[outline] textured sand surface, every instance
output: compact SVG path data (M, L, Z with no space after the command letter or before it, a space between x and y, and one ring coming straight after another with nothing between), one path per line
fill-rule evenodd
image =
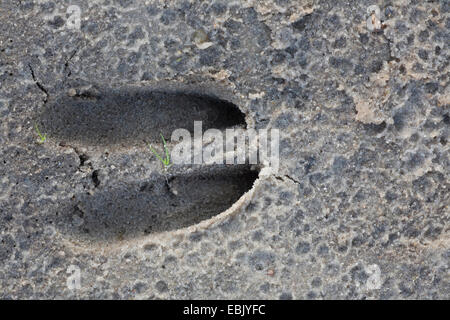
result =
M73 11L67 13L68 5L56 1L2 0L0 10L0 298L175 299L450 299L449 156L450 91L449 87L450 1L336 1L332 0L158 1L69 1L80 8L80 28L72 27ZM220 128L245 125L249 128L276 128L280 130L280 168L276 173L248 167L171 167L169 173L171 186L167 189L162 166L146 146L145 138L157 143L159 131L190 124L197 116ZM81 274L80 289L72 290L67 284L74 266ZM368 15L367 8L375 3L380 9L380 21ZM34 124L38 123L48 141L39 145ZM381 30L369 31L366 19L373 19Z

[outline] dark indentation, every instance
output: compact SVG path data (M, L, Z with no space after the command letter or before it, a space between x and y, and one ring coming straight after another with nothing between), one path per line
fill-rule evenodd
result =
M386 123L384 120L382 123L378 124L364 124L363 126L367 133L370 134L378 134L384 131L386 127Z
M293 29L297 32L301 32L304 31L307 26L311 23L313 16L312 14L306 14L298 20L293 23L292 24Z
M98 175L99 175L99 171L98 170L94 170L92 173L92 180L94 184L95 187L98 187L100 185L100 181Z
M188 129L193 135L194 121L202 121L202 131L212 128L223 129L236 126L245 127L245 116L233 103L210 96L177 91L168 91L143 88L128 88L124 89L95 89L80 91L73 96L62 95L47 103L44 110L39 116L42 128L51 136L62 140L100 146L115 144L135 145L143 141L160 142L160 132L169 140L173 130L180 128Z
M251 188L258 175L258 171L251 170L247 165L234 165L232 166L212 166L188 173L169 177L170 190L166 187L167 181L165 175L156 175L148 181L132 182L124 182L114 185L98 187L96 194L91 195L84 193L78 195L67 203L59 211L67 214L57 216L58 226L65 234L74 234L78 239L83 238L94 240L118 240L140 236L152 233L173 230L189 226L210 218L226 210Z
M80 154L79 156L80 162L80 166L83 166L88 159L89 161L89 157L88 156L84 154Z

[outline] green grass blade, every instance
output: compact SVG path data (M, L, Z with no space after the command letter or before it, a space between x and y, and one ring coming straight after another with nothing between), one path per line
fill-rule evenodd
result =
M150 144L149 147L150 149L159 160L164 163L163 159L161 157L156 151L157 150L154 150L151 146Z
M163 159L149 144L149 147L150 149L156 157L160 160L166 170L168 168L172 165L170 162L170 154L165 140L162 134L162 132L160 135L162 139L165 153L166 157Z
M166 161L167 161L166 165L168 165L170 162L170 154L166 144L166 142L161 132L161 135L163 142L164 147L166 155Z
M35 125L35 129L41 141L41 142L45 142L46 140L46 134L42 135L36 123Z

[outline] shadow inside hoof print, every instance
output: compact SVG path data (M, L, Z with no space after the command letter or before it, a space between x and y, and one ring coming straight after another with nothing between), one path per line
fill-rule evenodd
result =
M193 155L186 163L172 163L171 152L176 146L176 142L171 140L172 133L179 128L194 138L196 129L194 123L201 123L201 134L212 128L222 134L228 129L246 129L245 116L235 104L211 95L189 91L129 87L117 89L93 87L61 95L49 100L38 115L39 127L61 147L72 148L80 158L80 171L86 175L86 184L68 200L55 206L55 212L49 213L48 219L55 219L57 228L64 234L77 241L119 241L188 227L211 218L227 210L251 189L258 176L259 167L254 165L216 163L208 164L195 162ZM208 145L209 141L202 141L202 148ZM190 146L188 152L194 149L195 140Z

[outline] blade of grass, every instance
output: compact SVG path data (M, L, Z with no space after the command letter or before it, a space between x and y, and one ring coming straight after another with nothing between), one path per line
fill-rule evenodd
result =
M169 168L172 164L170 162L170 154L165 140L162 134L162 133L160 134L162 139L165 153L166 157L163 159L156 150L153 149L149 143L149 147L150 149L154 154L161 162L162 163L165 170Z
M167 147L166 142L161 132L161 135L165 151L166 155L165 164L166 166L170 164L170 156L169 151Z
M42 135L36 123L35 125L35 129L40 139L41 143L45 142L46 140L46 134Z
M160 161L164 163L163 159L161 157L156 151L157 150L154 150L151 146L150 144L149 147L152 152Z

